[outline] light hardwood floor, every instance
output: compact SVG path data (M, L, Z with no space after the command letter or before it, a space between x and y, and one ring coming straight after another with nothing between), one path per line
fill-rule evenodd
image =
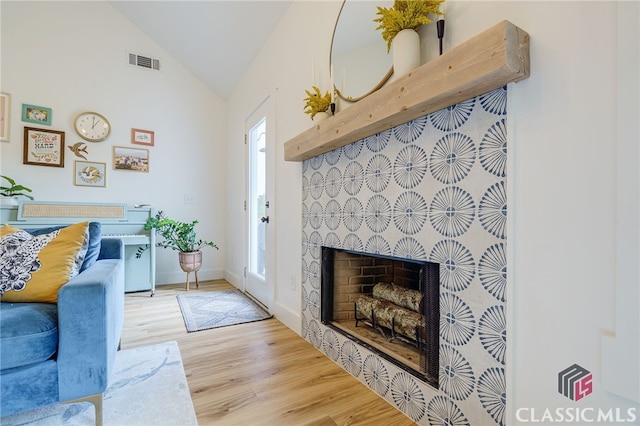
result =
M177 294L185 293L184 284L159 286L154 297L150 297L148 292L126 294L125 299L125 320L121 347L125 349L173 340L179 345L199 425L264 425L283 426L294 425L315 426L344 425L414 425L412 421L325 356L318 350L276 319L187 333L176 298ZM235 288L224 280L201 282L198 291L192 286L189 292Z

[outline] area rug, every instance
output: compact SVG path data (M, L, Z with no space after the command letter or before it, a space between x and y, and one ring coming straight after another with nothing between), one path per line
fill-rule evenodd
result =
M138 426L161 425L171 426L198 425L177 342L167 342L161 344L119 351L116 356L113 375L104 397L103 410L104 426ZM60 404L33 410L0 418L0 425L30 425L49 426L54 425L85 426L95 426L95 410L91 403L84 402L69 404Z
M189 332L264 320L273 316L240 291L236 290L226 290L194 293L186 295L177 295L178 302L181 309L187 330Z

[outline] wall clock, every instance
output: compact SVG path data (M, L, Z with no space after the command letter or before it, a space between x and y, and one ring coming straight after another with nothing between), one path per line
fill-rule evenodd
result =
M105 140L109 135L111 131L111 127L109 121L101 114L94 112L83 112L76 117L74 123L75 129L79 136L88 141L93 142L99 142Z

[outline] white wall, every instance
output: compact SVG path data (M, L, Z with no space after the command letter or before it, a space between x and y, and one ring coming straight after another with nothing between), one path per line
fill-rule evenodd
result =
M638 216L620 210L637 211L639 186L636 173L617 173L617 163L636 171L640 166L638 155L637 28L638 2L461 2L448 0L445 51L505 18L527 31L531 37L531 77L509 88L509 247L507 424L519 424L514 412L519 408L535 407L540 417L546 408L634 408L639 419L640 409L636 403L605 390L622 393L621 383L611 383L609 370L637 372L638 348ZM277 229L276 314L295 330L300 330L299 310L300 288L289 290L289 277L299 277L300 215L301 164L283 162L283 143L312 124L303 113L304 90L311 86L310 69L312 58L328 57L329 44L340 1L322 2L295 2L228 101L230 138L227 156L229 164L243 164L239 132L245 116L255 107L259 99L277 87L278 142L277 177ZM576 362L594 374L594 393L576 403L557 392L557 373ZM240 228L243 170L237 169L230 173L227 187L229 228ZM602 335L615 336L618 351L631 353L617 369L603 353ZM241 246L228 247L227 266L229 272L240 277ZM437 43L433 27L420 32L433 40L423 40L423 60L432 57ZM626 388L639 388L637 373L625 377ZM636 262L636 267L619 267L617 260L621 256ZM635 64L636 72L621 72L617 62ZM615 230L619 219L629 232ZM618 120L619 111L636 119ZM628 56L636 60L620 61Z
M244 217L243 204L246 181L243 138L245 120L266 96L271 96L276 105L277 136L275 173L276 179L276 195L271 201L277 213L267 225L276 231L276 257L275 290L273 311L279 319L296 331L300 331L301 229L301 163L284 162L283 142L310 127L312 122L303 112L305 89L310 89L312 82L312 56L327 58L325 63L316 59L318 74L316 83L328 91L329 81L328 51L335 20L340 6L340 2L294 2L254 62L228 100L228 118L229 140L227 148L227 163L234 165L228 169L227 184L227 233L228 248L226 262L227 278L238 287L243 288L242 270L244 266L242 241L236 237L242 229ZM315 37L324 33L328 37ZM296 289L291 289L292 279Z
M104 2L1 2L2 19L2 91L10 93L12 102L11 142L0 142L0 172L33 189L36 200L148 203L176 218L186 221L200 220L196 228L202 238L216 242L221 250L204 248L204 265L199 275L201 279L222 278L225 254L225 172L226 109L224 102L108 4ZM65 168L22 165L23 126L34 126L20 121L22 103L52 108L52 129L65 131L66 147L83 140L73 131L73 119L79 113L87 110L100 112L108 118L113 128L111 136L102 143L88 143L88 160L107 163L106 188L79 187L73 184L74 154L65 148ZM112 170L112 146L147 147L130 143L131 127L155 131L155 146L150 147L150 172L146 173ZM184 281L186 275L179 269L176 252L158 249L158 284ZM161 59L161 71L152 71L128 65L128 51ZM194 204L184 204L186 194L194 195Z

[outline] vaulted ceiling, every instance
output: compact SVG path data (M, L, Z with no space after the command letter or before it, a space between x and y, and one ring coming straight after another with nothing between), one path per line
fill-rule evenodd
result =
M111 5L209 87L223 98L228 97L268 37L291 4L293 0L242 0L230 1L217 0L177 1L110 1Z

